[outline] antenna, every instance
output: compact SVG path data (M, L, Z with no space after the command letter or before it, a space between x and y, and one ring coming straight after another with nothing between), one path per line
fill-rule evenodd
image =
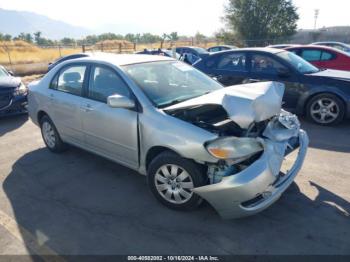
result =
M314 23L314 28L316 31L317 27L317 21L319 14L320 10L319 9L315 9L314 20L315 18Z

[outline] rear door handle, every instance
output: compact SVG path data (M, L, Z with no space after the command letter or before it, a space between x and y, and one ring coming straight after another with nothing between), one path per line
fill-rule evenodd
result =
M49 97L50 101L54 101L55 99L55 98L54 94L51 94L49 95L50 99Z

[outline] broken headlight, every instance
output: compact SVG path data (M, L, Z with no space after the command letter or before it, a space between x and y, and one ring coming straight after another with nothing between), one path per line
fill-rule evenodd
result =
M284 110L281 110L281 112L278 118L278 120L285 128L290 129L300 129L300 123L296 115L292 114L291 113Z
M22 83L21 82L20 86L17 87L14 91L13 95L16 96L22 96L27 94L27 90L28 91L26 86Z
M234 137L225 137L227 138L222 138L206 143L206 147L209 153L216 158L226 160L244 159L262 151L263 151L263 145L258 139L245 137L244 138Z

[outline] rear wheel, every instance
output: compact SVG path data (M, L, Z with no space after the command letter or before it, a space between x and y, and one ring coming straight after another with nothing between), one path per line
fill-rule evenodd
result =
M67 146L66 145L61 139L57 130L55 126L49 117L45 115L46 116L43 116L40 122L41 127L41 131L43 139L46 145L49 150L55 153L60 153L66 150Z
M180 210L193 210L201 204L202 200L199 196L192 191L196 187L204 186L206 183L204 168L190 160L181 157L171 152L164 152L155 158L151 163L148 170L148 183L152 192L160 202L170 208Z
M312 121L320 125L335 125L340 123L344 119L345 111L345 107L342 101L335 95L325 93L317 95L310 100L307 105L307 117Z

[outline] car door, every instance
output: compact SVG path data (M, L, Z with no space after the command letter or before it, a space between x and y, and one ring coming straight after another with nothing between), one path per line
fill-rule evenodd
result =
M245 79L249 78L247 67L246 58L246 52L235 52L233 53L227 53L212 57L205 62L205 66L210 69L208 71L210 76L215 78L221 83L225 86L229 86L238 84L243 83Z
M82 99L83 87L86 82L87 66L86 64L70 64L70 65L63 67L51 82L49 92L49 112L51 118L59 132L63 140L74 144L81 145L84 143L84 136L82 131L81 112L80 108Z
M264 81L275 81L280 82L285 84L285 92L283 100L283 107L293 112L296 109L301 92L303 88L303 84L301 83L298 75L293 70L270 54L260 53L252 53L249 55L249 59L250 70L249 74L252 79L258 79Z
M120 108L112 108L107 105L107 97L111 95L117 94L134 99L132 93L127 85L113 68L103 65L92 65L85 99L83 104L82 115L83 128L88 149L92 150L104 156L134 168L138 166L138 111Z

